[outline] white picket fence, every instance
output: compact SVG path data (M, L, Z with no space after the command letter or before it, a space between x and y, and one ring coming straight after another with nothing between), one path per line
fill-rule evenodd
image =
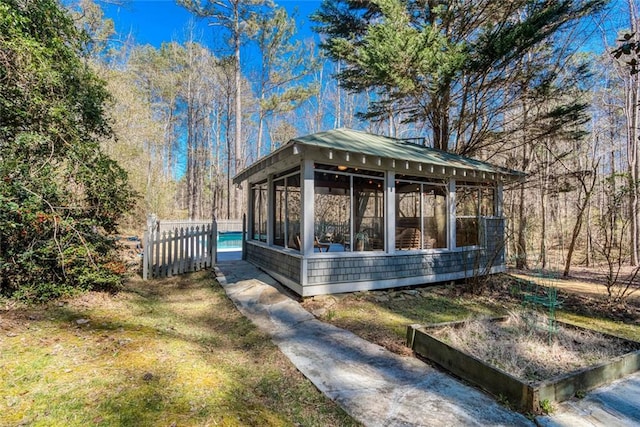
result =
M211 223L177 227L172 229L162 228L162 221L151 220L144 235L143 246L143 280L152 277L168 277L213 267L215 261L217 234L217 225L215 221Z
M156 220L156 225L159 231L171 231L180 228L198 226L203 227L211 224L211 220ZM242 219L220 219L216 220L217 228L219 232L241 231L243 226Z

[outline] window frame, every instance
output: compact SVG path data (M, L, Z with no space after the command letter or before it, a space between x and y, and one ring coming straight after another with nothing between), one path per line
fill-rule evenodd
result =
M252 219L251 230L249 234L252 240L267 243L268 225L268 190L269 192L267 179L259 182L252 184L251 188L252 192ZM261 218L261 213L264 214L264 218ZM260 191L260 197L256 196ZM262 204L258 205L259 201Z
M298 234L300 234L301 219L300 215L302 211L302 177L299 169L293 169L274 176L272 180L271 186L273 205L271 208L274 219L271 232L273 233L272 244L274 246L302 252L302 248L297 248L292 244L290 227L291 217L291 211L290 188L298 188L299 199L298 214ZM280 181L284 183L284 220L281 226L283 227L282 232L283 236L282 240L282 244L276 243L276 231L278 226L277 215L278 213L277 188ZM293 186L289 184L291 177L297 177L298 186Z
M493 182L480 182L456 181L455 184L455 229L455 248L476 247L481 246L480 225L481 218L489 218L497 216L497 203L496 201L497 187ZM469 189L471 193L475 193L475 204L474 208L475 212L472 214L458 215L458 207L462 205L459 196L459 190ZM468 237L470 233L466 229L459 226L463 222L467 222L470 220L475 220L474 235L474 239L469 241ZM482 209L487 206L482 202L491 199L491 214L485 214ZM490 198L483 197L488 189L492 193Z
M396 251L402 252L414 250L422 251L429 250L450 250L449 238L450 220L449 209L450 197L447 180L435 178L400 175L396 175L394 184L396 202L395 222L396 238L394 243ZM405 227L399 227L400 218L398 210L398 198L400 193L397 190L400 183L411 185L419 185L419 189L410 193L418 193L419 218L420 244L420 248L410 249L406 249L398 248L397 244L400 237L399 228L407 228ZM434 247L428 248L424 237L426 232L425 197L427 187L442 189L442 194L445 198L444 205L444 216L445 226L444 235L442 239L444 246Z
M386 230L386 193L385 188L386 172L367 169L362 169L355 167L345 167L337 165L314 164L314 200L317 195L316 188L319 188L318 182L321 182L317 178L319 174L325 173L331 175L348 177L348 198L349 206L347 210L349 217L349 231L348 242L346 239L342 242L345 253L362 252L385 252ZM362 178L363 180L378 181L377 186L379 195L383 201L379 206L381 215L375 217L381 224L380 229L376 236L368 236L367 232L362 232L364 239L364 246L361 251L357 250L360 245L357 241L361 231L356 229L357 208L356 203L356 191L354 178ZM317 232L318 224L316 214L318 206L314 206L314 232Z

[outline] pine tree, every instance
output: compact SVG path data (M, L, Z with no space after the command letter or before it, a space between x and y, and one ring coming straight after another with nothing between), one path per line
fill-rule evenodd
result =
M387 0L371 1L351 0L325 1L312 18L318 24L316 30L326 37L322 47L329 57L345 65L337 77L346 89L357 92L376 91L378 98L364 115L371 119L388 116L390 112L406 116L405 121L427 124L430 138L434 148L466 154L472 154L485 147L500 130L502 114L511 108L510 103L518 101L516 82L522 57L563 27L596 10L604 4L599 0L567 0L554 2L522 0L499 2L488 0L447 1Z

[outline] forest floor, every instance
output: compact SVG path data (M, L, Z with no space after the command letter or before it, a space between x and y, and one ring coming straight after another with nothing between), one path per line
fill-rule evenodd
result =
M115 295L93 292L39 306L27 306L8 300L0 301L0 425L130 426L249 425L272 426L295 425L324 426L357 424L337 405L324 396L284 357L266 334L262 333L237 310L209 271L171 278L144 281L134 276L126 282L124 290Z
M606 274L605 267L594 267L572 266L568 278L560 278L555 281L558 287L570 292L595 296L607 296L606 281ZM521 276L526 279L531 280L539 276L531 271L511 269L509 273L517 277ZM633 272L634 268L629 266L621 267L620 274L620 282L625 282L630 278ZM630 299L640 299L640 283L635 283L636 290L631 294ZM640 276L636 279L640 282Z
M510 276L539 283L544 286L552 285L559 289L559 298L563 300L563 306L565 311L640 325L640 275L628 289L629 295L624 303L617 302L614 298L609 298L606 283L606 275L603 268L597 267L590 268L575 266L571 269L569 277L565 278L560 277L552 279L541 277L537 274L520 270L510 270ZM633 272L633 267L625 267L620 270L621 283L625 283L630 279ZM612 291L613 295L621 291L623 286L613 286Z

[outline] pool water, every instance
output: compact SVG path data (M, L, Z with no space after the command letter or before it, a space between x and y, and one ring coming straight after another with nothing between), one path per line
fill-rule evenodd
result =
M217 239L217 247L218 251L237 251L242 250L242 232L219 232Z

